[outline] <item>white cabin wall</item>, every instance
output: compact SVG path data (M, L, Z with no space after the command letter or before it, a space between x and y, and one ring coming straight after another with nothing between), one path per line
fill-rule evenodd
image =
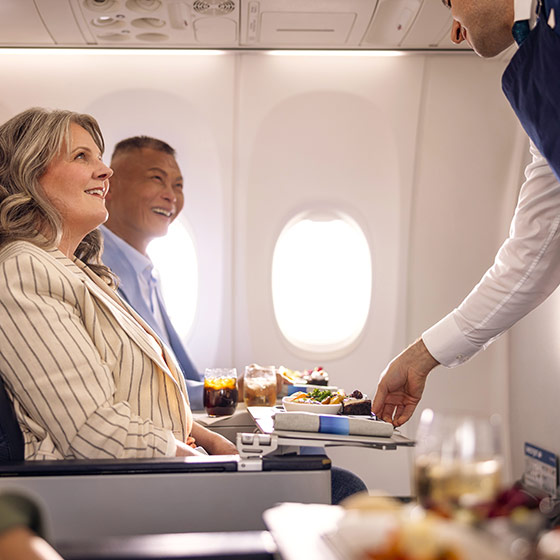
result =
M510 338L511 378L511 418L513 473L516 478L520 478L524 469L524 444L528 442L560 455L560 440L557 429L558 421L558 404L560 400L560 291L558 288L548 299L511 329Z
M231 272L232 140L233 136L235 67L234 57L226 55L185 54L179 51L83 51L67 50L0 50L1 99L0 122L31 106L68 109L91 113L99 122L107 144L104 159L108 164L115 142L132 135L145 134L164 139L176 149L178 162L185 177L185 206L180 218L190 225L199 261L199 305L188 342L189 353L199 370L217 363L227 365L231 363Z
M485 271L506 234L520 182L518 178L526 141L501 92L499 81L504 61L483 61L472 55L413 54L393 57L294 57L249 53L232 53L216 56L172 52L14 51L0 51L0 122L30 106L38 105L92 112L99 120L107 141L107 159L115 141L132 134L151 134L175 145L186 180L186 202L182 217L193 231L200 262L200 300L188 347L198 368L232 365L241 368L254 361L298 368L322 365L331 373L332 381L350 390L356 387L372 394L379 374L388 360L459 303ZM337 206L359 222L372 248L373 272L372 308L364 332L350 352L323 356L298 351L284 342L274 321L270 290L270 268L275 239L289 218L316 203ZM437 370L431 376L421 407L466 409L486 413L499 412L508 420L509 360L506 336L456 371ZM372 487L403 495L409 491L409 453L354 449L351 453L331 452L335 462L354 469ZM512 350L517 384L525 380L527 348L537 336L526 323L532 334L513 330L526 341ZM551 349L549 358L543 353L541 370L552 376L556 358ZM512 388L515 406L526 388L518 384ZM545 324L554 324L556 309L546 308ZM415 420L403 431L413 436ZM530 400L520 410L540 405Z
M300 369L322 364L329 372L333 383L370 392L376 382L375 375L402 343L402 319L398 316L405 286L402 256L406 254L409 208L423 66L422 57L404 57L274 56L263 54L244 54L241 60L236 143L237 157L236 207L235 360L239 365L257 361ZM292 348L283 338L273 316L271 293L271 268L274 245L282 229L291 218L313 205L326 205L343 210L356 220L364 231L372 251L374 285L371 313L364 332L356 346L332 356Z
M350 390L356 386L372 394L379 374L389 359L457 305L491 264L496 251L506 236L519 184L520 162L526 142L499 86L505 61L484 61L474 56L416 55L399 58L281 57L246 53L241 60L236 138L235 281L235 361L239 366L254 361L301 368L321 364L329 371L333 382ZM364 228L372 249L374 282L372 308L363 336L351 350L333 357L316 355L295 349L284 340L274 320L270 286L272 254L276 238L287 221L313 201L333 203L353 215ZM467 364L452 372L440 371L432 375L420 409L430 406L436 410L455 408L488 415L498 412L504 420L504 449L509 454L508 348L506 337ZM372 456L371 452L333 450L329 453L338 464L352 468L372 487L379 487L397 494L407 493L409 455L402 451ZM403 431L413 436L419 414ZM506 478L512 474L507 460Z

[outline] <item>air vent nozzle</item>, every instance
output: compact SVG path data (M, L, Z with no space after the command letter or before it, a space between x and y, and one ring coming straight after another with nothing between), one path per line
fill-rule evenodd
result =
M193 11L202 15L209 16L223 16L235 11L235 2L232 0L195 0L193 4Z

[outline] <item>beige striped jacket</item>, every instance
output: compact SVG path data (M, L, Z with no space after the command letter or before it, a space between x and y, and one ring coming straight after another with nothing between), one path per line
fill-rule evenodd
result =
M28 242L11 242L0 250L0 371L13 400L18 420L24 436L26 459L99 458L155 457L174 453L174 436L184 442L193 425L185 383L179 368L150 327L95 274L79 260L72 261L56 249L46 251Z

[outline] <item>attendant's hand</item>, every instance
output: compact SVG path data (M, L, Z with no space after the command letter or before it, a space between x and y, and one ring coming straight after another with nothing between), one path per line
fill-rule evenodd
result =
M382 373L372 405L372 410L378 418L391 423L397 427L409 420L422 396L427 376L430 371L440 363L429 353L421 338L391 361Z

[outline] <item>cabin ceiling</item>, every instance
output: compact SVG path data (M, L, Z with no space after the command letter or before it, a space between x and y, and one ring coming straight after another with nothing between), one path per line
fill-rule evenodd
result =
M451 13L439 0L139 0L0 0L0 47L178 48L191 49L344 49L437 50L467 50L469 47L458 47L450 42Z

